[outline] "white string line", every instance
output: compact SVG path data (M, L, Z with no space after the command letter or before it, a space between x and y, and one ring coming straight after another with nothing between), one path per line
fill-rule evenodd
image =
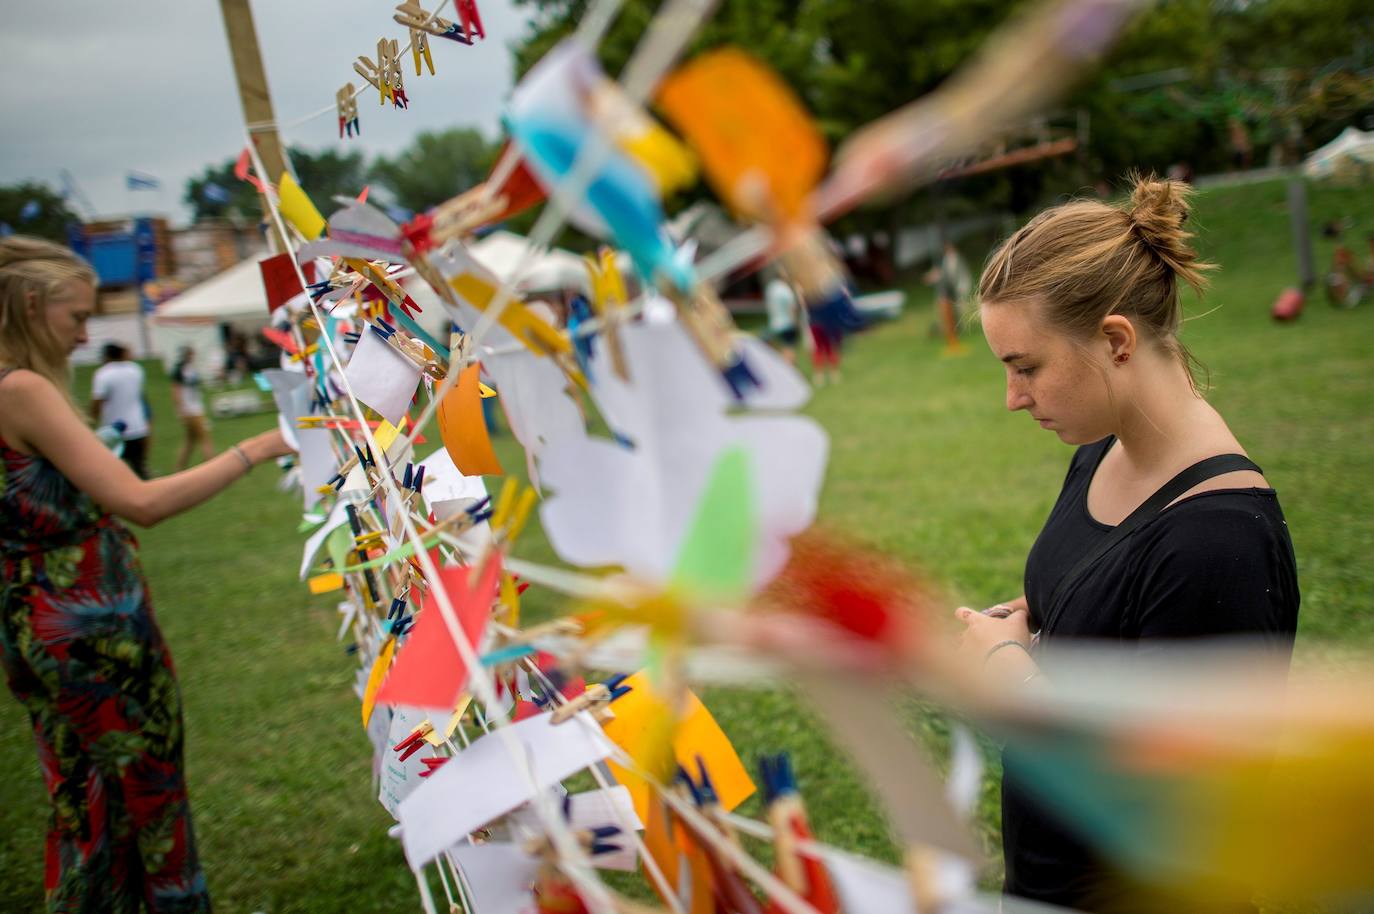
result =
M408 513L403 512L401 516L407 539L415 544L417 559L446 629L469 673L469 686L485 706L496 707L497 700L493 687L484 674L476 653L463 634L455 611L436 568ZM560 817L548 815L548 810L537 804L535 808L560 856L561 868L589 897L585 898L596 910L615 914L614 904L592 867L588 857ZM359 428L375 459L388 464L381 474L389 498L401 503L399 490L386 457L367 422L330 336L322 332L325 348L338 372L349 406L359 423ZM318 326L325 327L325 321L298 260L276 201L264 194L272 218L289 250L293 266ZM538 784L523 745L500 721L497 733L518 771L534 794L539 794ZM250 155L256 172L263 181L270 181L251 138L247 136Z
M303 125L324 115L338 110L337 98L334 103L309 114L284 123L276 119L246 123L246 127L250 135L250 143L252 133L276 130L280 133ZM428 23L434 19L449 1L441 0L438 6L427 14L424 21ZM365 80L363 86L354 91L350 98L355 99L365 92L375 90ZM407 40L407 44L398 51L398 58L412 50L414 40Z

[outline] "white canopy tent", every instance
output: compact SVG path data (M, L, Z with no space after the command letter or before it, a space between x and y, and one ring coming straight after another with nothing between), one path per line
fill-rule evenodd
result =
M1351 126L1330 142L1309 155L1304 162L1304 172L1310 178L1325 178L1339 173L1356 172L1362 167L1368 169L1374 166L1374 131L1366 132Z
M523 273L516 290L523 293L565 291L585 292L589 289L587 274L581 257L564 249L552 248L538 256ZM473 256L501 279L509 278L525 257L530 245L525 237L499 229L483 237L468 246Z
M154 349L170 367L182 345L195 349L197 368L204 374L217 376L222 373L225 359L220 325L228 323L237 329L255 332L269 321L265 292L258 263L271 255L262 252L165 301L151 315L151 332Z

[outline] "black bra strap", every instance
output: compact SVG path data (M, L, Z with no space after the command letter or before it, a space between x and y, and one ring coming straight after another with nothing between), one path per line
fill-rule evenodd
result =
M1166 483L1108 534L1096 549L1086 554L1070 572L1062 578L1050 597L1043 627L1053 618L1057 618L1060 599L1068 594L1086 571L1144 524L1155 517L1179 497L1200 483L1217 476L1240 471L1262 472L1255 463L1240 454L1224 454L1207 458L1185 469Z

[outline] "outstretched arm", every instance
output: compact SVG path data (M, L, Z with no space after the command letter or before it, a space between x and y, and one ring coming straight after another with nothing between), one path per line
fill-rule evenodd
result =
M248 472L249 466L289 452L278 429L250 438L237 445L243 456L233 448L189 470L152 480L142 480L98 440L52 383L33 372L18 371L8 378L0 404L0 419L9 437L47 458L72 482L105 510L146 528L202 503Z

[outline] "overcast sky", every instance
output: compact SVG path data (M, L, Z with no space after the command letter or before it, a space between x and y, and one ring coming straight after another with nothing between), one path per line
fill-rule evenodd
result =
M219 5L215 0L124 0L113 3L7 3L0 40L0 77L8 90L0 95L0 185L35 179L60 190L59 171L68 168L101 217L139 212L168 215L180 224L190 217L181 200L186 179L209 165L237 155L244 145L244 125ZM340 142L333 107L334 92L347 82L362 83L351 64L361 53L373 58L380 36L407 41L407 31L392 20L393 0L257 0L251 5L277 120L284 125L329 106L326 115L283 131L285 143L317 150L331 146L390 154L407 145L418 132L473 125L494 138L501 106L511 87L510 44L528 29L528 7L516 9L511 0L478 0L487 38L470 47L437 38L431 44L437 76L415 78L409 53L404 56L409 111L380 107L374 92L358 97L362 137ZM131 170L154 176L162 183L157 191L126 191L125 176Z

